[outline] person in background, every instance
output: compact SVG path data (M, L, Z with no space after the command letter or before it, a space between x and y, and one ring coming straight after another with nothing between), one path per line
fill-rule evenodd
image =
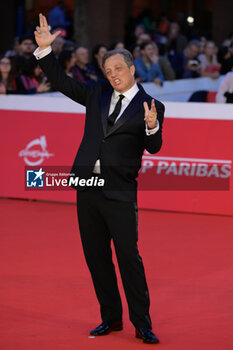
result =
M97 44L93 49L92 54L92 64L94 68L98 78L98 80L105 80L106 78L105 72L103 66L103 57L106 52L107 52L107 48L105 45L101 44Z
M58 26L57 26L53 28L51 32L52 34L56 34L54 33L59 32L59 37L61 37L65 39L66 38L68 34L67 35L67 30L65 28Z
M124 43L120 40L116 40L112 42L109 46L109 50L120 49L124 49L125 47Z
M20 48L19 37L15 37L13 41L13 45L12 48L13 46L12 50L8 50L5 54L4 56L7 57L13 57L20 54Z
M61 66L68 76L72 77L73 79L72 69L75 65L75 57L73 52L69 50L63 50L60 54L58 60Z
M65 43L65 39L60 36L58 36L54 41L51 46L52 46L52 50L56 57L57 58L58 58L63 49L63 47Z
M151 41L151 35L147 33L143 33L141 34L137 37L136 44L140 46L143 42L146 42Z
M231 71L226 74L219 87L216 97L216 102L219 103L233 103L233 71Z
M72 73L75 80L85 83L85 84L90 86L95 85L98 79L98 78L93 66L89 63L88 64L89 60L88 49L84 47L80 46L75 50L75 55L76 63L74 67L72 69Z
M131 18L128 18L128 22L126 24L125 29L125 33L124 40L125 46L130 48L132 45L136 44L137 39L139 35L146 32L146 29L143 23L136 24L135 22L136 21Z
M216 46L214 42L213 41L209 41L205 44L204 49L204 53L200 54L198 57L200 63L201 71L201 76L204 77L209 77L215 79L216 79L220 76L220 72L221 66L217 60L216 50Z
M23 35L19 40L19 54L15 55L14 58L14 66L17 66L17 72L19 75L22 74L27 74L29 62L30 62L31 57L33 57L33 52L35 49L35 45L33 37L30 35Z
M223 41L222 46L225 46L230 47L231 45L232 43L233 45L233 31L231 31L226 39Z
M157 43L157 44L159 48L161 54L164 55L166 51L166 48L168 40L168 35L169 27L170 23L168 18L166 14L164 12L160 17L158 21L156 29L152 35L152 40Z
M142 34L146 33L146 29L144 25L145 24L139 23L141 24L137 24L134 29L134 34L135 38L137 38Z
M139 45L136 43L135 42L132 46L131 44L130 51L133 57L134 61L141 56L141 54L140 45Z
M188 43L186 37L182 34L180 32L180 26L177 22L174 22L170 23L168 34L168 40L166 46L166 51L168 52L168 56L170 60L174 55L179 54L181 54L184 50Z
M159 49L157 45L158 44L153 43L154 51L154 55L158 58L158 62L161 68L164 78L164 80L171 81L175 80L175 73L173 69L169 60L164 56L159 55Z
M19 54L25 58L27 60L31 58L35 49L36 46L35 45L33 37L29 35L25 35L21 37L19 41L20 46L19 49Z
M218 52L218 61L219 61L221 65L221 69L220 74L223 75L224 75L230 71L231 71L233 64L233 42L229 47L227 46L221 46Z
M75 52L74 51L76 50L77 46L74 42L70 40L66 40L63 46L63 50L67 50Z
M202 53L203 55L205 48L205 47L207 43L207 38L206 37L202 35L199 40L200 42L200 51L199 49L201 55Z
M158 60L158 56L155 55L154 47L152 42L144 42L140 45L141 53L141 57L135 60L136 77L141 79L141 82L153 82L157 85L161 86L163 84L164 78L163 74L160 67Z
M59 27L66 28L70 23L66 18L66 6L64 2L65 1L58 1L57 5L49 11L48 17L49 25L50 25L52 29L59 26Z
M23 74L18 77L17 82L19 93L24 94L33 94L46 92L50 91L50 84L45 76L38 63L33 56L29 61L28 70L27 74Z
M0 62L0 94L8 94L17 93L17 86L11 61L12 60L8 57L1 57Z
M200 63L198 59L200 44L199 46L199 41L195 40L191 40L188 44L182 53L179 53L173 56L171 62L173 69L174 70L176 75L176 79L183 79L200 77Z

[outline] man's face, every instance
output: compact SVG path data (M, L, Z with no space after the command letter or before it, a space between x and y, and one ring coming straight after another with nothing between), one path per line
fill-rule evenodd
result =
M142 51L142 55L145 56L150 59L155 53L155 50L152 44L147 44L149 45L146 45Z
M20 46L20 50L22 54L29 54L33 52L34 50L34 44L32 40L28 39L27 39L23 41Z
M199 47L195 45L191 45L189 48L188 53L188 58L193 59L198 56L199 52Z
M106 59L104 66L105 71L107 78L114 89L119 92L122 93L126 92L128 90L134 85L135 81L134 77L135 69L134 65L128 67L124 59L123 55L119 54L116 54Z
M61 37L57 37L52 44L52 49L55 55L59 55L62 52L64 43L65 43L65 40Z
M82 47L81 47L77 49L75 53L76 60L77 64L85 65L87 64L89 59L88 58L88 50L86 48Z

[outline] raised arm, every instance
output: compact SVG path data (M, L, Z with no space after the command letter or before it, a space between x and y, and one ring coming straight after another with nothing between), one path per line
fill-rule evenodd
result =
M59 31L55 32L57 33L51 34L49 31L48 23L47 22L46 17L41 14L39 14L39 24L41 25L36 27L36 31L34 32L35 36L35 39L41 51L49 47L56 38L56 37L60 35L61 32Z
M46 17L40 14L39 19L40 26L36 27L35 35L35 39L39 47L34 53L41 67L48 79L51 83L55 89L61 92L70 98L79 103L85 106L86 105L87 95L91 88L69 77L63 70L57 61L54 55L51 51L50 46L52 43L60 33L60 31L53 34L50 33ZM42 55L43 51L45 53Z

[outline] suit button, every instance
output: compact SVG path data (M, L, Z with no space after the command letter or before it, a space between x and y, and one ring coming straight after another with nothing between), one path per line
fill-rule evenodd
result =
M103 138L102 141L102 143L105 143L106 142Z

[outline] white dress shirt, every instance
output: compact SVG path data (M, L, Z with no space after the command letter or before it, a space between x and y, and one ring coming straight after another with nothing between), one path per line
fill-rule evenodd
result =
M139 89L136 83L130 88L130 89L123 93L124 97L124 99L122 99L122 104L120 112L115 121L115 122L120 118L124 111L132 100L139 90ZM112 114L119 99L119 96L121 93L114 90L112 94L109 112L108 116ZM38 60L44 57L49 54L52 50L51 46L50 46L45 49L41 50L40 51L39 46L33 53L37 60ZM156 123L156 127L152 129L149 129L147 123L145 123L145 131L147 136L149 136L155 134L159 129L159 122L157 118ZM100 160L98 159L95 164L94 168L93 169L93 173L98 174L100 174Z

